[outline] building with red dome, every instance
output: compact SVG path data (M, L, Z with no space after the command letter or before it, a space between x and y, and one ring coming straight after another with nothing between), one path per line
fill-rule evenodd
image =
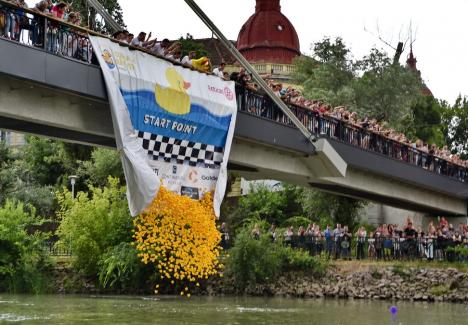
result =
M239 33L237 41L237 48L250 63L266 63L291 64L294 58L300 55L300 46L298 36L294 27L287 17L281 13L280 0L257 0L255 12L242 27Z
M253 66L261 75L268 76L272 79L277 79L285 81L289 80L294 68L293 63L294 58L301 55L299 39L296 31L293 25L290 21L281 11L280 0L256 0L255 12L243 25L238 35L237 41L231 41L241 53ZM222 62L227 63L226 71L233 72L239 70L239 64L229 51L224 47L218 39L213 38L197 39L196 42L201 43L210 56L211 61L214 66L218 66Z
M281 11L280 0L256 0L255 12L243 25L239 33L236 44L237 48L244 56L256 69L261 74L266 74L279 79L287 78L293 69L292 65L294 58L301 55L299 39L296 31L293 25L285 15Z

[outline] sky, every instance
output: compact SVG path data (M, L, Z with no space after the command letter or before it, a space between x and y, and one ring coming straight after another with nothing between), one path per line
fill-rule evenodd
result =
M382 38L395 47L399 40L405 41L408 37L410 22L412 27L414 39L413 50L424 80L435 96L453 103L459 94L468 95L468 41L467 37L468 23L466 16L468 9L468 0L393 0L389 1L377 0L281 0L282 11L294 25L300 38L301 50L304 54L311 54L311 44L321 40L325 36L342 37L351 50L356 59L368 53L372 47L384 48L392 57L394 50L377 39L378 29ZM211 37L211 32L191 10L183 0L119 0L124 12L124 19L129 30L136 34L140 31L150 32L159 39L167 38L174 39L189 33L196 38ZM255 0L195 0L199 5L229 39L235 40L242 25L254 12ZM409 50L408 45L400 62L405 63Z
M436 97L453 102L459 94L468 95L468 40L467 36L468 24L466 17L468 10L468 0L394 0L390 1L374 0L328 0L324 1L310 0L281 0L282 11L294 25L299 36L301 45L301 51L306 54L311 54L311 45L327 36L333 37L340 36L350 48L355 58L359 58L368 53L372 47L382 48L392 55L394 51L378 39L379 30L382 38L395 47L399 40L405 41L409 38L411 24L414 42L413 51L418 61L418 66L423 78ZM183 0L164 1L160 0L119 0L124 12L124 18L129 30L134 32L145 31L152 31L154 37L175 39L190 32L195 38L211 37L211 33L186 4ZM229 39L235 40L242 25L254 13L255 0L238 0L234 1L220 0L196 0L198 4ZM409 44L402 58L402 64L406 61L409 50Z

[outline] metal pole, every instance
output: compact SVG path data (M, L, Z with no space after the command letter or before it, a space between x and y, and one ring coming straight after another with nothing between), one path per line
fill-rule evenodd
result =
M184 0L187 4L197 15L220 41L237 60L245 70L251 74L253 79L262 90L264 90L271 99L292 122L304 136L309 141L313 144L317 139L290 110L288 106L279 98L250 64L236 48L222 33L216 26L207 16L200 7L196 4L194 0Z
M113 18L99 1L95 0L87 0L87 4L88 4L95 9L97 13L99 13L108 25L108 27L112 28L115 32L116 31L122 30L122 28Z

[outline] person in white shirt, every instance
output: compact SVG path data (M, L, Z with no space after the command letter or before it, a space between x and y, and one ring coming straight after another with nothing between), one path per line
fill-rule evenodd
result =
M220 77L220 78L224 78L224 72L225 64L226 63L222 62L219 67L216 68L212 71L213 73L214 74Z
M150 40L152 33L150 32L147 38L145 32L140 32L138 36L131 41L130 45L140 47L146 47L153 44L156 41L154 40L150 41Z
M169 43L170 43L168 39L164 39L162 40L164 41L155 43L153 47L151 48L151 52L152 52L160 56L165 56L167 47L168 49Z
M194 51L190 51L188 55L184 56L181 61L182 64L186 64L191 66L192 65L192 61L196 56L196 52Z

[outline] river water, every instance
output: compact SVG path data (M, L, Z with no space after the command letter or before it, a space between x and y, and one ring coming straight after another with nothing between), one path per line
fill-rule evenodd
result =
M189 299L177 297L78 296L43 295L37 296L0 294L0 324L14 323L19 324L185 324L269 324L296 324L300 325L311 324L343 324L347 325L384 324L445 324L449 325L468 324L468 304L422 303L397 302L398 314L394 316L389 312L392 302L351 300L310 300L274 298L194 297Z

